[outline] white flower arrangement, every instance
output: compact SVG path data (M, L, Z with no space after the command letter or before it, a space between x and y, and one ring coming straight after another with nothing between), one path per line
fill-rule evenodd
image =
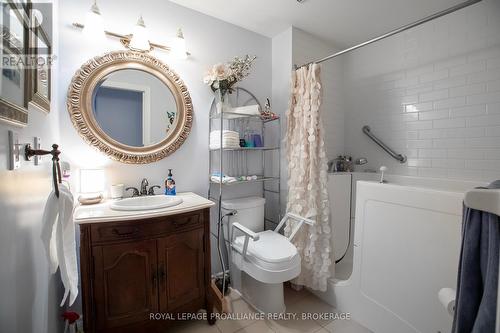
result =
M234 84L242 80L249 75L253 62L256 58L256 56L252 56L246 55L244 58L236 57L230 62L224 64L222 63L215 64L211 69L207 71L203 79L204 83L210 86L213 91L220 89L222 94L229 92L230 93Z

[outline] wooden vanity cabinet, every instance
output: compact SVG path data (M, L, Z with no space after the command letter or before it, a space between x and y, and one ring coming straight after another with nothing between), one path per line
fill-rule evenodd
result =
M81 238L80 250L81 266L81 277L84 323L85 332L165 332L171 321L166 318L158 320L149 318L153 313L174 317L180 312L194 313L201 309L207 309L209 320L213 306L210 288L209 209L203 209L183 214L130 221L80 224ZM213 325L214 320L208 322Z

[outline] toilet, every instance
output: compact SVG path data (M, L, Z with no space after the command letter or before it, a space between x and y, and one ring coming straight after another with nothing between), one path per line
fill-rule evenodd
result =
M285 309L283 290L283 283L298 276L301 270L301 259L295 246L290 242L288 238L272 230L264 230L264 209L265 199L258 197L247 197L222 201L222 207L225 212L236 211L235 215L229 217L228 223L230 246L230 259L231 286L239 292L245 300L258 311L264 313L283 313ZM236 223L256 234L257 240L248 239L245 253L245 234L232 225Z

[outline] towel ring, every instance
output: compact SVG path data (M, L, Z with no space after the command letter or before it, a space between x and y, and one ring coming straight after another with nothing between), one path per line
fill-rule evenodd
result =
M59 156L61 152L58 149L58 144L52 144L52 150L48 151L49 150L33 149L31 148L31 144L26 144L24 151L25 160L29 161L31 157L36 156L48 155L52 155L52 175L55 194L59 199L59 186L62 182L61 170L59 162Z

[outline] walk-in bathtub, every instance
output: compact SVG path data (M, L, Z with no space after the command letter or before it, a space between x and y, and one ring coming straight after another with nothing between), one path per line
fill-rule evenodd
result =
M387 175L388 183L382 184L376 181L379 175L362 173L330 174L329 184L332 218L332 227L335 233L334 244L336 259L344 258L336 265L326 293L317 293L321 298L335 306L340 311L350 312L353 318L374 332L386 333L427 332L450 332L452 318L438 300L438 291L444 287L455 288L456 283L461 234L462 200L466 190L483 184ZM349 241L349 218L353 222Z

